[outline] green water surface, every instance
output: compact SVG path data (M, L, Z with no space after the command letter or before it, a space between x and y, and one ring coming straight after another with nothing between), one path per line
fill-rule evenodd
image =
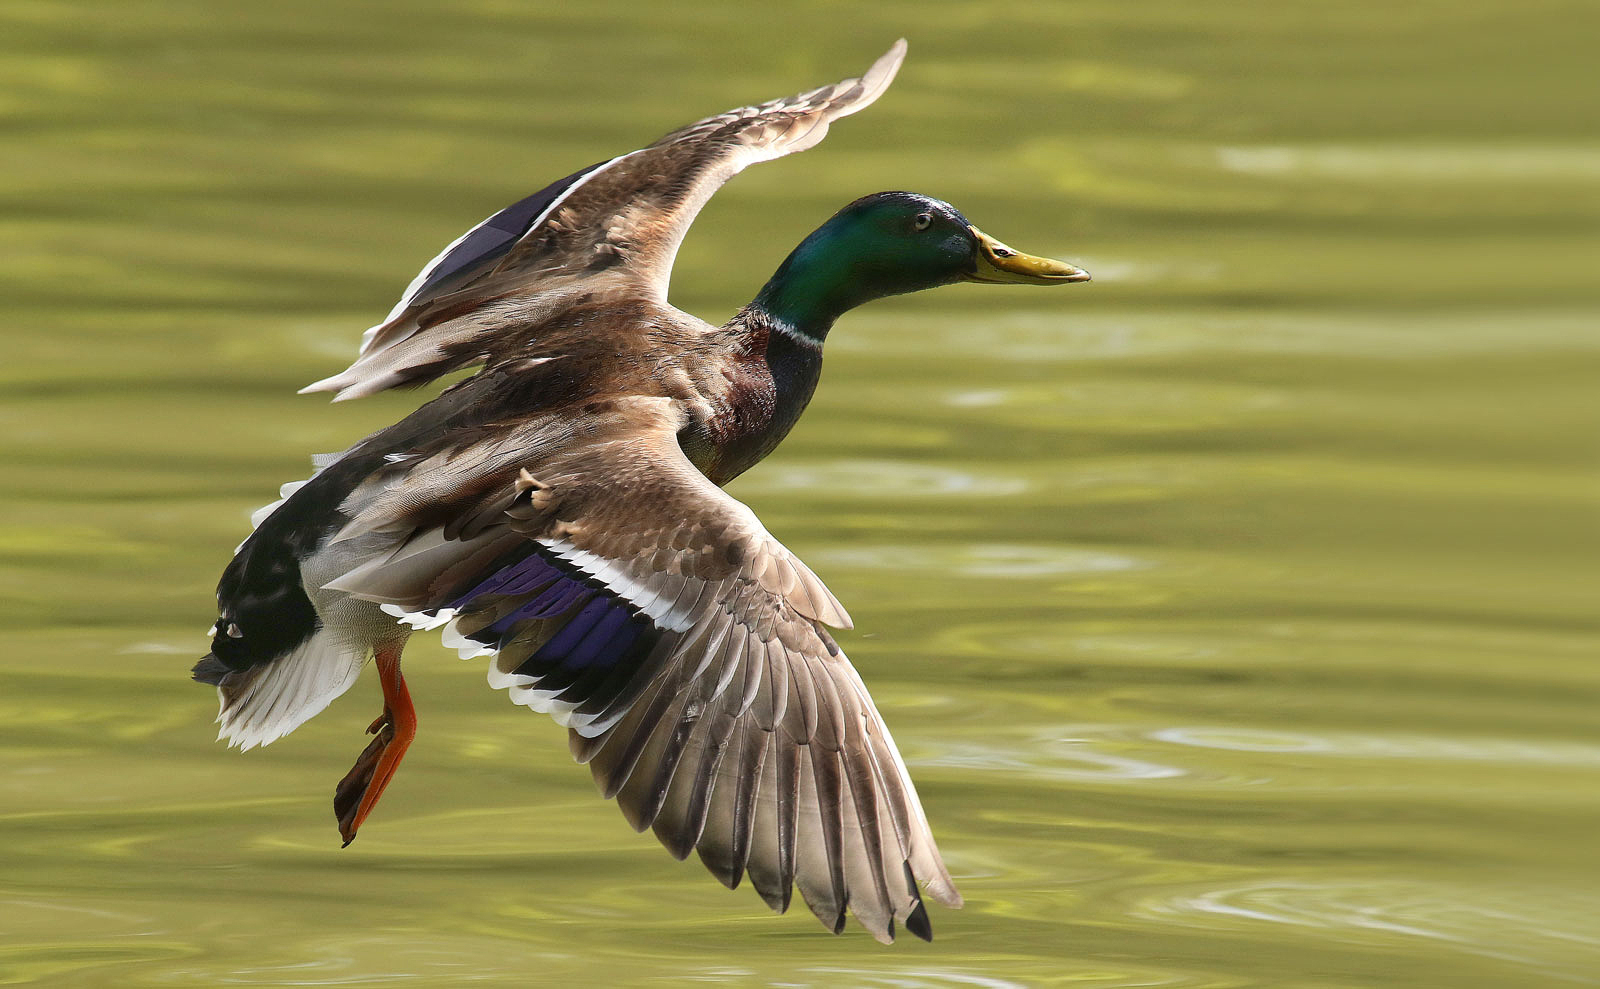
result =
M689 4L60 2L0 0L0 986L681 985L928 987L1538 987L1600 983L1600 672L1596 669L1600 160L1592 4L1174 2ZM213 742L214 692L186 681L213 617L212 587L254 510L309 462L408 412L422 396L399 393L336 406L294 389L341 368L420 265L472 222L575 168L630 150L695 117L856 74L901 34L912 50L896 86L812 153L750 169L708 206L678 261L673 300L716 322L745 302L796 241L847 200L889 187L937 195L1016 248L1083 263L1095 282L1053 290L967 286L872 305L840 323L814 406L778 454L732 487L849 605L858 629L840 636L901 743L967 908L934 911L935 942L879 946L854 927L834 939L802 909L780 918L632 832L567 756L562 730L486 689L482 671L418 635L405 665L422 717L418 743L358 843L341 851L329 801L380 702L370 678L286 740L242 756Z

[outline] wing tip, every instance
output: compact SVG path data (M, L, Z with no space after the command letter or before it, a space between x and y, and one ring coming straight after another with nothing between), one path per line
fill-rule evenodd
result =
M755 888L763 902L774 912L778 914L785 914L791 905L792 895L792 887L786 887L781 890L757 884Z
M879 57L860 79L863 93L855 102L857 108L866 106L877 99L893 81L905 59L908 49L907 40L903 37L896 40L884 55Z
M745 874L743 866L735 860L724 860L713 856L704 845L697 845L696 850L701 861L716 880L729 890L737 890L741 884Z
M897 70L903 62L908 51L908 41L904 36L896 40L884 54L874 64L868 71L868 77L881 67L891 74Z
M931 942L933 938L931 923L924 905L919 898L916 904L904 920L904 927L914 935L925 942Z
M964 899L951 880L946 875L932 878L928 881L926 889L929 894L943 906L953 909L960 909L964 904Z
M904 880L912 898L912 906L904 921L904 928L923 941L932 943L933 935L931 923L910 860L903 861ZM949 904L959 908L960 902Z
M333 376L321 379L297 390L296 394L303 395L324 392L336 392L330 402L339 403L364 396L389 385L374 388L357 376L352 376L353 364L352 368Z

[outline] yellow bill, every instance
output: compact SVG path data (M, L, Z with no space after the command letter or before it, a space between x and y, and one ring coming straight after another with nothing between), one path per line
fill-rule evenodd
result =
M994 239L973 226L968 226L979 246L976 270L967 276L967 280L988 283L1019 283L1044 284L1088 281L1091 277L1089 272L1065 262L1023 254Z

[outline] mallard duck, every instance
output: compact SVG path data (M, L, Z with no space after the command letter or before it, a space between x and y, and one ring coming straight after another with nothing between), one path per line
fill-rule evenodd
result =
M351 367L305 388L349 399L482 366L404 419L317 463L318 470L261 512L221 578L212 651L194 667L194 678L219 689L221 738L246 750L286 735L348 689L374 657L384 698L371 742L336 788L334 811L346 846L372 813L418 729L401 668L401 650L412 631L438 628L463 657L488 657L488 683L569 728L570 749L638 831L649 827L679 860L693 852L730 889L746 877L772 909L786 910L794 886L829 930L841 931L847 907L878 940L892 941L897 922L924 940L932 935L919 884L940 904L961 905L905 766L865 687L828 629L850 629L849 614L819 578L721 487L770 453L796 422L817 384L825 339L841 314L867 301L963 281L1056 284L1087 280L1079 267L1016 252L978 230L948 203L908 192L883 192L851 202L798 245L751 302L720 327L678 310L666 300L671 265L687 227L714 191L744 167L817 145L833 120L860 111L886 91L906 52L901 40L858 79L702 119L641 149L577 171L473 227L422 270L384 321L367 331Z

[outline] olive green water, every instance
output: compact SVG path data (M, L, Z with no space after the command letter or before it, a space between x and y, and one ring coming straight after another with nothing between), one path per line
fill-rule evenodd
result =
M622 3L458 5L0 3L0 328L0 985L516 985L1536 987L1600 983L1600 673L1596 672L1597 232L1600 204L1592 6L1533 4L819 4L782 17L705 4L650 14ZM294 388L338 369L420 265L471 222L574 168L628 150L693 117L856 73L902 33L912 53L894 89L811 153L751 169L707 208L679 259L674 300L718 321L747 299L797 240L846 200L887 187L936 194L1015 247L1082 262L1097 280L1053 291L967 286L871 306L838 326L817 402L782 450L733 489L848 602L859 629L842 637L905 751L968 907L934 912L935 943L827 936L803 909L780 918L632 833L567 756L561 730L486 689L482 671L418 636L407 655L423 729L403 772L353 847L340 851L329 801L379 703L370 679L286 740L243 757L212 742L213 693L185 680L206 642L215 579L255 508L308 463L410 410L416 394L331 406Z

